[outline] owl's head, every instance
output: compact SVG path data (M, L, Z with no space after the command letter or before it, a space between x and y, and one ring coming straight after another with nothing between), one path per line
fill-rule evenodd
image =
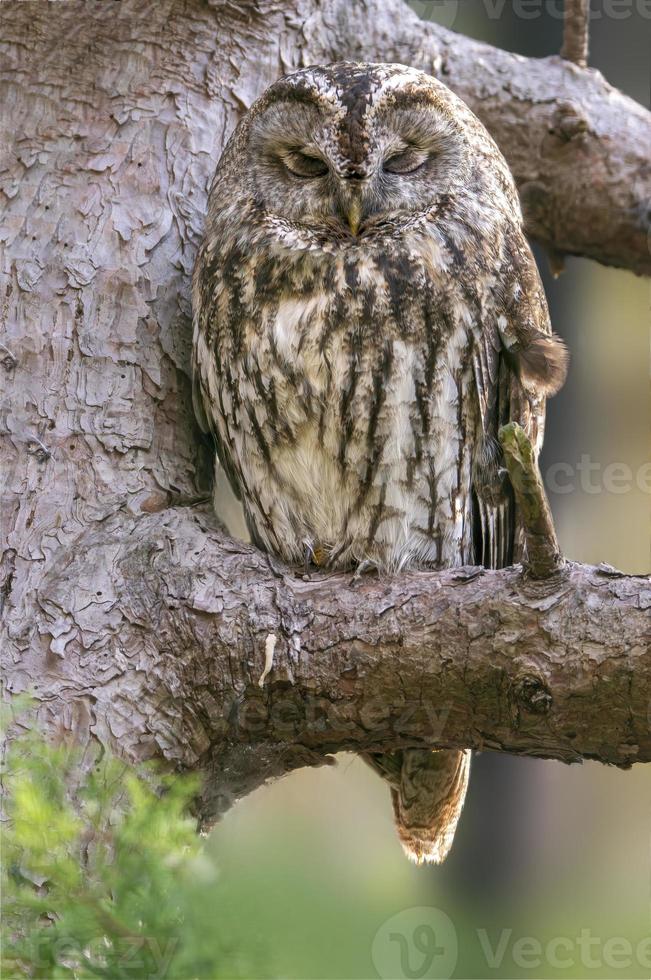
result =
M330 235L343 242L370 235L387 225L400 228L400 222L431 210L440 200L466 186L478 166L477 153L483 147L492 158L500 153L471 111L444 85L423 72L400 65L343 63L301 70L278 81L253 106L240 129L237 152L245 154L247 187L257 210L281 222Z

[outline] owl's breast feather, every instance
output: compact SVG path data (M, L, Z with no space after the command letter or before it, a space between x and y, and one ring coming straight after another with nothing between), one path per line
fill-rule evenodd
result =
M216 327L211 339L218 354L215 391L209 394L223 439L250 497L249 508L261 539L293 560L300 560L307 541L326 550L330 561L362 560L369 555L389 569L413 560L446 561L469 550L464 502L469 478L470 445L459 442L459 427L465 417L470 365L466 347L473 324L467 298L452 274L453 262L441 231L429 234L413 233L386 247L362 245L333 252L293 250L274 244L258 253L257 266L245 277L240 263L213 255L219 287L211 295Z

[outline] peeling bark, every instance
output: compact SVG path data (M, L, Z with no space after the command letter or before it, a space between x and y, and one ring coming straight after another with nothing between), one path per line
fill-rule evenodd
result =
M8 391L2 401L3 545L0 573L5 687L9 693L32 689L43 721L52 731L72 732L81 742L109 744L131 758L161 758L173 765L210 771L206 811L220 810L219 793L236 794L268 776L322 760L341 748L382 750L410 743L480 746L572 759L584 756L623 765L651 759L649 724L648 582L569 565L567 575L536 586L516 570L418 575L351 588L340 577L304 583L246 546L228 540L201 509L177 506L208 490L211 448L201 441L192 415L189 381L189 277L201 231L208 181L237 116L280 74L307 63L348 58L406 61L438 74L474 107L498 140L519 179L531 231L550 247L649 272L649 113L610 88L600 76L555 59L528 61L419 22L399 0L262 0L239 4L221 0L124 0L119 4L72 0L64 4L2 3L0 9L3 42L0 180L0 368ZM443 729L417 720L406 734L396 725L406 703L451 706ZM276 634L275 667L261 689L266 637Z

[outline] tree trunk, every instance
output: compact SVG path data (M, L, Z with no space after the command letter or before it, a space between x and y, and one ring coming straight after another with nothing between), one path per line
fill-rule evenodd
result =
M304 584L266 557L223 536L203 509L182 505L208 491L211 449L199 436L192 414L189 377L190 319L189 278L201 230L208 183L237 117L277 76L304 64L348 58L406 61L439 75L472 105L499 141L520 183L531 233L555 251L581 254L640 272L649 272L650 116L644 109L610 88L599 75L554 58L531 62L418 22L400 0L256 0L123 0L120 4L73 0L60 4L2 3L3 152L0 173L2 271L0 360L9 393L4 406L2 603L5 688L10 692L32 691L41 720L50 730L110 746L131 758L159 757L174 765L210 771L206 811L219 810L218 794L236 794L269 775L321 760L341 748L390 748L402 744L482 745L567 759L588 757L623 765L651 759L647 583L578 567L536 588L517 571L413 576L351 589L338 577ZM437 731L423 718L403 734L391 726L404 705L420 697L421 684L430 705L451 704L447 726ZM268 634L275 634L278 664L260 689ZM271 722L275 704L287 702L290 721Z

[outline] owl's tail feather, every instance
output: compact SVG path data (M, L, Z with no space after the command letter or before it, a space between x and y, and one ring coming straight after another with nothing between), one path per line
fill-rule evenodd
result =
M417 864L443 862L450 850L467 791L471 755L470 751L410 749L388 755L365 755L366 760L390 785L398 837L408 857Z

